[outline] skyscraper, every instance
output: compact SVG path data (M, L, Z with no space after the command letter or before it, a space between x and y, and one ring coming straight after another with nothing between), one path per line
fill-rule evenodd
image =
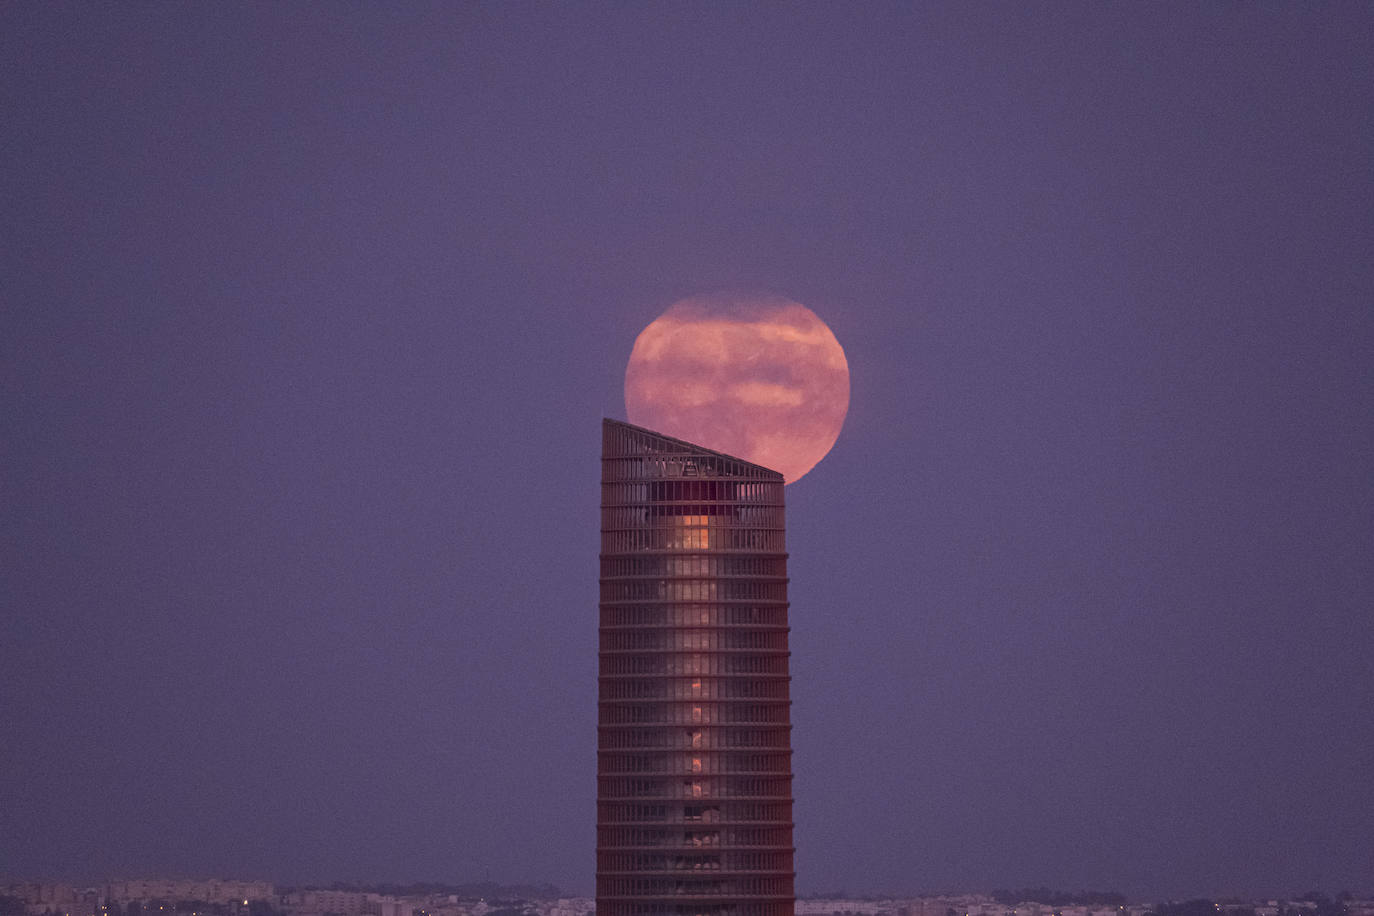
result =
M597 855L597 916L792 916L794 908L786 564L782 475L730 456L618 421L603 422Z

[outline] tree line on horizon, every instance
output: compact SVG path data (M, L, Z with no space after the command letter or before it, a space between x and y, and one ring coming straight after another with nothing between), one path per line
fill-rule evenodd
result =
M556 899L569 896L550 883L504 885L489 881L454 884L434 882L359 884L343 882L335 882L327 887L310 886L284 889L284 893L293 890L333 890L351 892L373 893L396 897L442 895L449 895L467 899L506 900L539 899Z
M1087 891L1069 892L1054 890L1044 887L1013 890L993 890L992 898L1003 905L1013 906L1023 902L1037 903L1052 906L1124 906L1127 902L1125 896L1115 891Z
M1320 891L1309 891L1279 904L1277 916L1349 916L1348 901L1355 899L1349 891L1343 891L1333 899ZM1180 902L1160 903L1151 910L1153 916L1217 916L1218 906L1227 905L1227 916L1257 916L1255 908L1246 901L1223 898L1219 900L1197 899Z
M1054 907L1071 906L1124 906L1127 902L1125 896L1115 891L1088 891L1068 892L1039 887L1014 890L995 890L992 894L993 899L1006 906L1014 906L1020 903L1035 903ZM1279 904L1277 916L1349 916L1348 903L1355 896L1344 890L1333 898L1319 891L1310 891L1286 899L1286 903ZM1179 902L1160 902L1149 911L1155 916L1216 916L1218 906L1227 906L1230 916L1255 916L1255 908L1245 906L1252 901L1230 898L1207 899L1200 898Z

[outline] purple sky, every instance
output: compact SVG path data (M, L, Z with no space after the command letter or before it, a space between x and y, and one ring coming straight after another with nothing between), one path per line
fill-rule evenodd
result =
M296 881L526 879L592 887L599 419L623 416L622 373L636 334L675 298L724 287L768 288L814 308L846 347L854 384L849 420L833 453L789 492L799 889L960 890L1037 884L1158 895L1374 890L1374 12L1370 4L632 4L612 5L0 4L0 469L0 871L14 875L230 874Z

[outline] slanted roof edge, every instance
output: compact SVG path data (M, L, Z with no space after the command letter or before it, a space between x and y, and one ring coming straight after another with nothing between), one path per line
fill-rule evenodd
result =
M623 421L610 418L603 418L603 426L616 426L658 438L695 452L739 462L749 467L765 473L777 475L780 480L784 479L782 474L777 470L760 465L737 456L715 450L675 437Z

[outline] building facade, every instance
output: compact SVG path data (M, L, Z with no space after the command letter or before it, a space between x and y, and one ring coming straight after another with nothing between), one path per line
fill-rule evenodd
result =
M598 749L597 916L794 916L794 893L787 586L782 474L620 421L603 422Z

